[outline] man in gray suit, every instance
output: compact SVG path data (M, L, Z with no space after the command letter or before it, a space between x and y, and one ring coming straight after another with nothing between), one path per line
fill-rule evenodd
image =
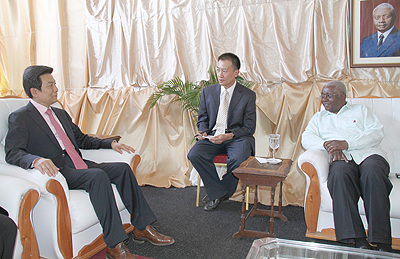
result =
M251 155L254 155L255 147L255 141L253 135L255 131L256 123L256 95L253 91L238 83L235 78L238 76L240 67L240 60L235 54L229 53L224 53L218 57L217 73L219 84L212 85L202 90L197 126L198 130L196 137L198 141L189 152L188 158L191 162L202 178L210 201L205 205L204 210L209 211L214 209L223 201L232 196L237 187L238 180L231 172ZM213 161L214 157L225 152L228 156L227 161L227 172L220 181Z

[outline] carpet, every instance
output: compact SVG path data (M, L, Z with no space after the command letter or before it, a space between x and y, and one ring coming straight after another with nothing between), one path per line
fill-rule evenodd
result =
M106 258L105 254L106 252L104 248L103 250L99 252L99 253L89 259L102 259ZM138 255L134 255L139 259L150 259L152 258L140 256Z

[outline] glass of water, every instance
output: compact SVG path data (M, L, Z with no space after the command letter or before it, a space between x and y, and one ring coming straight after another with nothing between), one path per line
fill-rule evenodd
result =
M275 160L275 154L276 150L279 146L280 145L279 143L280 135L278 134L270 134L270 146L273 150L273 160Z

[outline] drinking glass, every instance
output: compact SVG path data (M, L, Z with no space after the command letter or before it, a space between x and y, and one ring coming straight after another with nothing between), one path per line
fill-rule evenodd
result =
M270 134L270 146L273 150L273 160L275 160L275 154L276 150L279 146L279 142L280 136L279 134Z

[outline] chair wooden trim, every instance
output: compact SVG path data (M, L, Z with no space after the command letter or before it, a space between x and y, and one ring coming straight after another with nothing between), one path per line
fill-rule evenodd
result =
M54 194L57 200L57 240L60 251L64 258L69 259L73 257L72 232L71 220L69 208L65 194L63 189L60 183L57 180L51 179L47 182L46 187L49 192Z
M57 180L52 179L47 182L46 187L49 192L55 195L57 202L57 240L60 251L64 258L68 259L73 258L72 230L70 213L67 201L64 190L62 186ZM106 248L103 238L103 234L100 234L95 240L81 248L76 258L83 259L89 258L93 256L105 248ZM137 167L141 160L141 156L137 155L132 159L131 167L134 174L136 174ZM127 234L133 231L134 227L130 224L124 224L124 228Z
M20 234L21 243L23 248L23 252L22 253L21 258L33 258L35 259L39 258L39 252L36 237L32 226L31 217L31 213L32 209L39 199L39 192L31 188L24 196L21 202L19 211L18 220L18 227Z
M312 164L306 162L301 165L301 169L306 172L310 179L310 184L307 197L306 198L305 215L305 219L307 227L309 232L316 232L318 220L319 210L321 201L320 194L320 187L317 172Z

